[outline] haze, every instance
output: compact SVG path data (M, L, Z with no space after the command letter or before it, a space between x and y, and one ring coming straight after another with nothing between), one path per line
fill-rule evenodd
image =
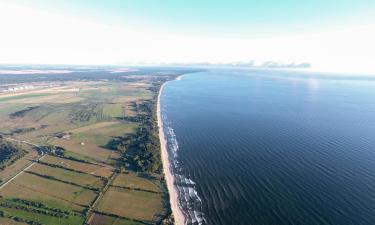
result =
M297 1L278 2L270 0L260 4L255 1L227 1L223 2L213 1L183 3L179 1L172 1L162 4L155 1L105 1L105 5L99 1L5 1L0 1L0 64L101 64L184 63L203 62L216 63L243 62L254 60L258 63L273 61L281 63L296 63L307 62L312 64L312 70L336 72L375 74L375 65L372 61L375 57L375 16L371 14L375 9L375 3L371 1L317 1L301 4Z

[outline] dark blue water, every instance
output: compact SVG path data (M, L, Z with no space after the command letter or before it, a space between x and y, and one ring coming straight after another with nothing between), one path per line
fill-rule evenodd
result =
M364 77L348 76L344 77L332 75L269 71L240 71L218 70L186 75L182 80L169 83L164 90L162 97L162 111L169 128L166 132L169 137L169 143L174 163L181 204L189 219L189 223L199 224L253 224L257 225L324 224L332 224L371 225L375 224L375 79Z

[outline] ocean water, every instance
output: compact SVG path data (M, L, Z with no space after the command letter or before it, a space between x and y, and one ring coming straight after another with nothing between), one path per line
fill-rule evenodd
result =
M220 224L289 225L294 224L375 225L375 78L363 76L347 76L281 71L253 70L226 70L222 69L185 75L182 80L169 82L163 91L161 101L163 119L167 126L166 133L180 197L180 203L188 218L188 224Z

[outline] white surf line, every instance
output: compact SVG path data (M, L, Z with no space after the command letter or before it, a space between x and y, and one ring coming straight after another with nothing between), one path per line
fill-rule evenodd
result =
M164 87L169 81L163 84L160 88L158 95L157 102L157 119L159 131L160 146L162 162L163 166L163 170L169 194L170 202L172 213L174 220L175 225L184 225L186 221L187 223L184 213L181 208L179 204L179 198L177 189L174 184L175 179L173 174L172 174L169 155L168 153L167 140L164 134L164 129L163 122L161 114L161 108L160 103L161 95L163 91Z

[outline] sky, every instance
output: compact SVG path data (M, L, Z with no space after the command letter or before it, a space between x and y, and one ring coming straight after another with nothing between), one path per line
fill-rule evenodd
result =
M149 0L6 0L0 0L0 63L35 64L116 64L139 63L185 63L200 62L221 63L254 61L260 63L271 60L280 63L293 63L309 62L314 70L320 71L375 74L375 12L375 0L317 0L313 1L291 0L266 0L262 1L244 0L216 1L208 0L167 0L163 1Z

